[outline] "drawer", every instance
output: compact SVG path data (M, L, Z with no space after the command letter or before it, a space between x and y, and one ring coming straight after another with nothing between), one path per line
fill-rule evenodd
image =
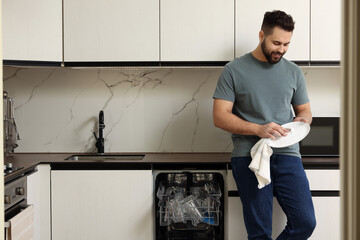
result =
M309 181L310 186L310 190L316 191L321 190L334 190L339 191L340 189L340 170L336 169L332 170L334 169L328 170L330 169L322 170L317 169L315 170L305 170L307 176ZM237 187L234 179L231 170L229 170L228 173L226 180L227 190L230 191L237 191Z
M339 191L340 189L340 170L336 169L326 170L316 169L318 170L305 170L307 176L309 181L311 191L312 190L335 190Z

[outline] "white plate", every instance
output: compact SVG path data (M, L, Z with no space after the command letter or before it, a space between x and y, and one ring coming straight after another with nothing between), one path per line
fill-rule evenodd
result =
M276 148L281 148L285 147L290 146L300 141L305 138L310 131L310 125L306 123L302 122L290 122L283 125L282 126L282 127L290 129L290 132L285 136L279 138L275 140L268 139L268 142L269 146Z

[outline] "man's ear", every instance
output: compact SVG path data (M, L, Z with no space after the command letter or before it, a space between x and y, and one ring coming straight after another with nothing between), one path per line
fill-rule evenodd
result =
M260 43L262 43L265 37L265 33L261 30L260 29L259 35L259 39Z

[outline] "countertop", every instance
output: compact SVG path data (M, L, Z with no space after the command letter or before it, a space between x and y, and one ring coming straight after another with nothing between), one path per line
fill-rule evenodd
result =
M83 155L87 153L16 153L12 156L4 158L4 164L10 162L13 164L13 168L21 168L21 169L5 176L5 183L17 176L25 173L35 168L39 164L50 164L53 166L59 165L66 166L69 168L81 165L97 164L95 166L118 165L148 165L165 166L190 165L198 164L199 165L215 166L220 164L226 166L227 163L230 163L230 153L143 153L134 152L130 153L110 153L113 154L143 154L146 156L141 160L115 161L104 161L100 162L88 161L76 161L64 160L73 155ZM305 168L311 168L320 169L324 168L329 169L339 169L339 157L303 157L302 160Z

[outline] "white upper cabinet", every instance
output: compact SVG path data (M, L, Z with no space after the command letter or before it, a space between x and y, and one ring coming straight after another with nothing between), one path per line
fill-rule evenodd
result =
M340 61L341 57L341 0L312 0L311 3L311 61Z
M42 61L49 61L62 62L62 0L39 0L25 1L3 0L2 3L2 25L3 59L8 60Z
M251 1L239 0L111 0L105 2L100 0L36 0L30 1L2 0L3 59L10 60L64 62L190 62L201 61L205 62L230 61L254 50L259 42L259 33L265 11L282 10L294 17L295 27L288 51L284 57L293 61L339 61L341 57L341 0L255 0Z
M295 27L289 48L287 52L284 56L286 59L296 61L309 61L310 57L309 54L310 50L309 46L310 32L309 28L310 24L310 0L254 0L252 1L236 0L236 23L235 27L236 37L236 57L239 57L254 50L257 46L259 42L259 32L261 28L263 17L266 11L281 10L292 16L295 22Z
M107 1L95 0L64 0L64 61L77 61L81 62L88 61L159 61L159 0L124 0L120 1L112 0Z
M234 59L234 0L160 0L161 14L160 20L161 34L161 39L160 43L161 47L161 61L229 61Z

